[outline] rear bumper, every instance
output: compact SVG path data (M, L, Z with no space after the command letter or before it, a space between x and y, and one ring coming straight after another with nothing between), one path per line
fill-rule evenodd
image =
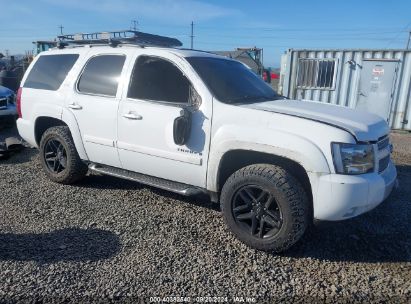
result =
M374 208L384 201L391 192L396 183L397 173L394 165L391 160L389 164L382 174L373 173L354 176L350 175L329 174L321 176L319 179L316 195L314 195L314 218L321 220L328 220L332 221L348 219L357 216Z
M17 128L20 136L33 147L37 147L37 144L35 139L34 128L29 120L25 120L20 118L17 121Z

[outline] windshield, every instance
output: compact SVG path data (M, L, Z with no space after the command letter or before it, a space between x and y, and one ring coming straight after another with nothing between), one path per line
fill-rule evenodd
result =
M193 67L217 99L222 102L232 104L237 104L252 103L284 98L279 95L259 77L243 64L237 61L219 58L207 57L188 57L187 60Z

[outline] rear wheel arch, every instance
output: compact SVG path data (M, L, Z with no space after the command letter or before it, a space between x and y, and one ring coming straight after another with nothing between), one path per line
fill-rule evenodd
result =
M34 130L35 140L38 147L40 144L41 139L46 130L53 127L62 126L67 126L67 124L63 121L62 120L51 117L43 116L41 116L36 119L34 126Z
M63 113L62 119L46 116L40 116L36 118L34 126L34 134L36 143L39 148L41 139L44 133L49 129L53 127L65 126L68 127L80 158L84 160L88 160L88 157L86 153L78 126L76 120L71 116Z
M40 158L44 171L51 180L58 183L67 184L71 184L83 178L86 174L88 170L88 166L80 159L72 138L70 130L68 126L62 125L64 126L57 126L48 128L43 134L39 144Z

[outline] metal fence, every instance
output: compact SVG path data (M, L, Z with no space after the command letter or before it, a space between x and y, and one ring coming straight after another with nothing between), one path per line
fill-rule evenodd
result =
M280 93L290 98L311 100L340 105L354 108L367 109L388 119L390 126L395 129L411 130L411 109L410 105L411 91L411 50L394 50L386 49L374 50L352 49L316 50L300 50L290 49L283 55L281 68Z

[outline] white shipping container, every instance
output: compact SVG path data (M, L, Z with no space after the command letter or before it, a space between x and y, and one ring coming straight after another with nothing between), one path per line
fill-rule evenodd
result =
M386 118L393 129L411 130L411 109L410 105L411 85L411 50L376 49L372 50L358 49L333 49L327 50L289 49L282 59L280 84L282 84L280 93L292 99L299 99L312 100L355 108L372 112Z

